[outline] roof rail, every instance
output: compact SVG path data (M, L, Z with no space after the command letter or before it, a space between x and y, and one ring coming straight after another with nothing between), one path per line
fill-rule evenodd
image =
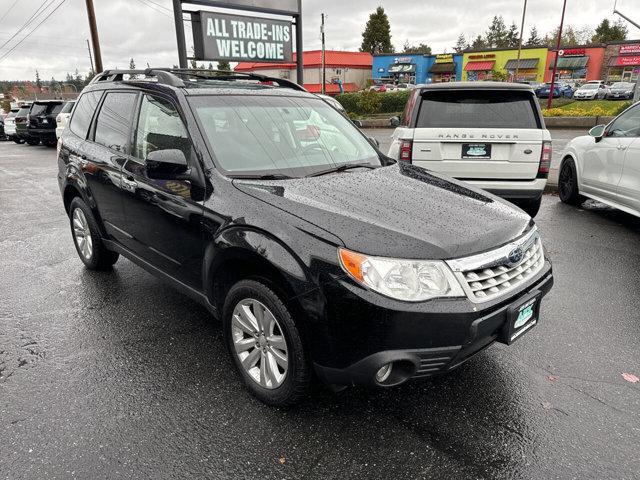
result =
M248 79L255 80L265 83L273 83L284 88L290 88L299 91L307 92L303 87L289 80L247 72L239 72L218 70L200 69L158 68L148 68L143 70L106 70L98 74L92 79L91 84L105 82L109 82L124 81L124 75L143 75L148 78L155 77L159 83L177 87L185 87L184 79L192 78L209 79L223 81L228 81Z

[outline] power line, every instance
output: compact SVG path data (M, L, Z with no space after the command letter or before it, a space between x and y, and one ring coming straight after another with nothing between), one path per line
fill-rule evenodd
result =
M5 13L1 18L0 16L0 22L8 15L18 2L20 0L15 0L14 2Z
M145 2L144 0L137 0L138 2L147 7L162 15L163 15L169 18L173 18L173 17L162 11L157 9L157 8L150 4Z
M38 16L45 10L47 9L54 0L43 0L42 4L36 10L22 26L6 41L0 46L0 49L4 48L5 46L19 34Z
M62 0L45 18L24 37L9 50L3 54L0 58L0 62L5 58L23 42L27 38L34 32L56 12L67 0Z

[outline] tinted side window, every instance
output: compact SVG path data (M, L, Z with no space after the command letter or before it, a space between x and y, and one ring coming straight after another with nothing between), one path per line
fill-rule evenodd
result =
M94 92L96 91L83 94L78 101L77 107L75 109L68 128L75 134L82 138L86 138L89 127L95 110L101 96L101 92Z
M529 92L513 91L459 90L424 92L417 123L417 128L509 128L532 129L540 128L534 96Z
M95 142L122 153L127 153L127 148L129 141L129 133L136 104L137 93L125 92L112 92L107 94L98 115L95 131Z
M191 149L191 144L185 127L175 107L168 101L161 98L145 95L142 100L133 155L145 161L151 151L169 149L179 149L183 151L186 159L190 159Z

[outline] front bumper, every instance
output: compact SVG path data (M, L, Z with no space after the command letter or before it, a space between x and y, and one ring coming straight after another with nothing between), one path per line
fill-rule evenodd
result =
M548 293L554 282L550 263L546 261L543 269L533 281L504 298L485 304L475 304L465 299L439 299L418 304L410 304L384 299L379 295L342 283L342 294L337 291L326 292L333 299L328 306L329 316L322 330L314 332L313 346L317 348L320 342L327 342L323 349L311 349L317 376L326 383L336 385L349 385L393 386L412 378L425 378L452 370L503 336L508 321L510 308L527 300L533 293L541 298ZM394 362L395 376L382 385L375 380L375 373L388 362Z

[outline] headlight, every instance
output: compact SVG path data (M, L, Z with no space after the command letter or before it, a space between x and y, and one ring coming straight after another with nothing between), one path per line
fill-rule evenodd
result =
M408 260L368 256L340 248L338 253L342 268L357 282L381 294L398 300L416 302L423 301L437 297L464 297L465 295L459 283L447 265L442 261Z

